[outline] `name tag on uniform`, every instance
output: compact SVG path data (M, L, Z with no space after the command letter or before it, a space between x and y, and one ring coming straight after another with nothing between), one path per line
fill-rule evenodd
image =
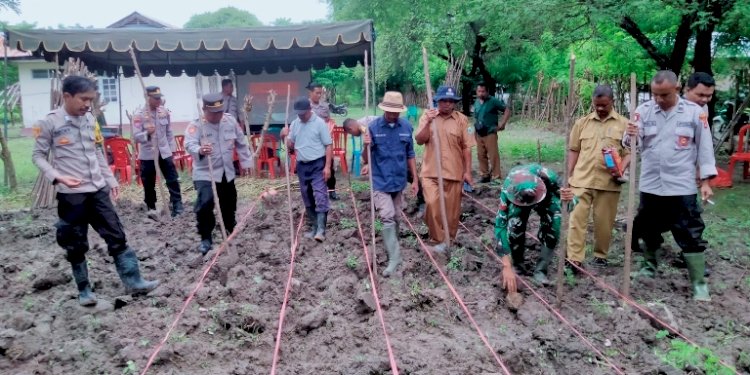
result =
M679 127L693 127L693 123L691 122L677 122L676 126Z

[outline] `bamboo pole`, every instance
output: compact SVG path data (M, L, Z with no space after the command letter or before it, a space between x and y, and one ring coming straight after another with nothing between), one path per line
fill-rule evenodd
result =
M152 138L152 144L154 148L154 163L156 184L163 207L161 214L163 216L169 212L169 208L160 177L163 182L164 178L163 173L161 170L159 163L160 154L158 142L158 133L156 128L156 124L150 113L151 113L148 101L148 95L141 71L138 64L132 45L129 51L134 67L137 76L141 85L143 91L146 109L145 116L146 120L150 121L152 126L155 128Z
M442 174L442 164L440 148L440 141L437 128L433 120L431 123L431 128L432 132L431 137L431 141L435 142L435 146L439 194L440 209L444 233L444 242L446 249L450 246L451 240L448 225L444 193L444 184ZM426 90L428 98L428 105L433 109L433 101L427 52L425 46L422 49L424 74L425 78Z
M284 164L285 166L286 184L288 200L289 221L290 239L290 251L294 247L295 239L295 234L294 230L292 205L291 190L290 172L289 157L289 148L285 146L286 148L285 155L285 160ZM285 115L285 128L288 135L289 129L289 113L290 97L291 93L290 89L290 85L288 83L287 88L286 108Z
M568 100L566 108L565 135L565 143L563 169L563 187L568 187L568 160L569 138L570 128L573 121L573 113L576 107L575 100L575 55L573 54L570 59L569 78ZM556 281L556 292L557 304L559 307L562 303L563 291L563 280L567 249L566 242L566 237L568 218L567 204L563 203L561 209L562 213L561 228L561 237L559 241L558 261L558 265Z
M629 297L632 247L633 226L634 216L635 194L637 178L636 173L637 155L636 140L631 137L630 152L630 163L629 167L630 173L630 180L628 192L627 221L625 244L624 265L624 270L622 288L621 292L625 297ZM637 102L636 74L631 72L630 83L630 121L634 123L640 121L636 114Z
M376 243L375 220L374 192L373 179L373 162L372 157L371 148L368 144L367 149L367 160L370 165L370 169L368 175L370 191L370 203L371 225L371 241L373 278L377 277ZM365 113L369 113L369 91L368 60L368 53L365 49L364 55L365 101Z

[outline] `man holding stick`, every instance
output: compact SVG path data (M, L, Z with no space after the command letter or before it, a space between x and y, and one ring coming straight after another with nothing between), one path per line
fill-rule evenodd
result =
M607 258L620 195L621 185L624 181L623 174L629 164L630 158L629 150L622 147L622 136L629 120L617 113L613 108L614 97L612 88L606 84L595 87L592 100L595 111L575 122L569 137L568 164L568 182L579 202L571 212L567 242L567 258L580 267L585 257L585 243L589 217L593 213L594 239L594 253L593 266L606 267L608 263ZM620 155L624 155L621 163L614 162L620 159ZM608 166L606 160L612 160L612 165Z
M459 112L455 111L455 103L461 100L454 88L446 86L440 86L434 99L437 103L437 109L429 109L421 116L415 138L418 145L425 145L423 163L421 173L421 181L426 203L425 221L428 227L430 239L435 243L434 250L438 252L446 251L446 242L456 237L461 211L461 204L463 181L473 185L471 169L471 149L475 144L474 137L468 133L469 122L467 117ZM449 236L452 238L445 238L445 230L443 226L440 207L440 196L444 195ZM444 191L440 191L438 182L437 155L441 157L443 184ZM436 127L441 150L437 150L436 143L432 138L432 126Z
M402 93L393 91L385 92L383 101L377 106L384 111L384 115L370 122L369 129L365 136L365 150L364 155L368 155L367 148L371 148L372 158L370 162L372 174L374 205L379 214L383 227L381 232L384 246L388 254L388 266L383 272L384 278L392 275L401 262L401 256L398 238L399 216L402 210L403 198L402 193L407 184L407 173L413 177L412 191L415 195L419 189L416 180L416 166L412 135L412 125L406 120L399 117L400 113L406 112L407 108L403 104ZM366 164L362 169L362 175L369 172Z
M193 171L192 175L197 195L194 210L197 220L197 228L201 238L199 250L205 255L212 248L212 232L217 222L213 212L215 204L218 203L221 216L228 234L232 233L236 223L235 215L237 202L237 193L234 181L236 175L233 163L234 150L238 154L243 172L249 175L254 165L246 138L233 116L224 114L223 98L221 92L203 95L203 116L205 121L198 120L191 123L186 129L185 148L193 157ZM221 200L214 203L213 188L213 183Z
M144 201L147 207L149 216L155 217L156 204L157 198L155 188L157 171L156 166L157 159L170 196L170 207L172 218L183 212L180 185L178 179L178 174L174 164L172 155L177 148L171 126L169 111L162 106L162 94L158 86L147 86L146 91L148 98L147 106L133 116L133 138L139 145L140 172L144 190ZM154 143L158 144L158 150L154 149ZM154 137L158 138L156 142L152 141Z
M533 278L536 283L543 285L550 285L547 274L548 268L559 240L562 215L562 201L576 203L571 188L561 188L558 175L553 171L538 164L530 164L514 167L510 172L504 182L500 195L500 203L495 222L494 230L496 243L495 250L501 258L503 266L502 271L503 285L511 295L516 292L515 275L528 275L525 265L525 240L527 223L531 212L535 211L540 217L538 238L541 243L541 254L533 272Z
M706 241L701 238L705 225L700 215L702 210L697 201L698 189L695 182L696 165L700 175L700 197L704 203L714 195L708 181L717 175L711 135L706 116L699 105L679 97L680 86L675 73L668 71L658 71L651 82L652 99L642 104L637 108L634 121L629 123L622 143L628 148L634 136L637 144L641 149L640 204L633 226L632 248L638 248L638 238L643 239L645 246L642 263L638 274L653 277L657 267L657 251L663 242L662 233L669 230L682 250L687 266L693 292L693 299L697 301L710 301L708 286L704 279Z
M157 288L159 281L147 281L141 278L138 259L134 250L128 246L123 227L110 198L118 199L119 187L102 152L95 144L95 120L91 113L91 104L96 96L96 83L88 78L79 76L68 76L62 84L64 106L51 112L34 126L35 142L32 159L43 175L56 187L58 204L57 242L66 252L79 293L79 305L92 306L97 303L88 274L88 268L85 254L90 249L87 237L88 225L92 226L107 243L109 255L113 257L118 274L129 293L145 293ZM50 151L53 156L52 163L48 162Z
M332 139L326 123L319 117L313 113L309 98L300 97L296 100L293 107L299 117L291 123L290 129L281 130L281 136L286 137L287 149L296 151L297 159L296 171L299 179L301 196L306 209L308 223L310 230L304 233L304 238L313 238L319 242L324 241L329 207L329 197L326 186L326 181L331 175L332 151Z

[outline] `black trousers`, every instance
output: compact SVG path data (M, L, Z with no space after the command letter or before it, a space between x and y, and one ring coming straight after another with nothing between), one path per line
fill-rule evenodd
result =
M87 193L57 193L59 221L55 224L57 229L56 236L57 242L66 252L66 259L72 263L79 263L85 260L85 255L89 248L87 234L89 224L102 237L107 244L110 256L117 256L128 248L125 234L119 218L109 197L109 188L104 188L95 192Z
M664 241L662 233L670 231L678 245L684 253L692 253L703 252L707 246L707 242L701 238L705 225L701 217L702 209L697 203L697 194L681 196L660 196L641 192L639 209L634 219L632 247L638 249L638 238L642 239L648 249L657 250Z
M140 175L144 190L144 201L149 209L155 209L157 198L155 189L156 175L155 164L153 160L140 160ZM172 157L164 159L159 155L159 166L163 174L170 196L170 203L181 201L181 195L177 172Z
M194 210L197 221L197 228L202 240L207 239L211 239L212 232L216 225L215 215L213 211L214 207L214 202L211 181L194 181L194 186L196 190L197 194ZM222 181L216 183L217 193L219 197L222 218L228 234L232 232L236 224L235 216L237 201L237 194L234 180L228 181L224 175Z

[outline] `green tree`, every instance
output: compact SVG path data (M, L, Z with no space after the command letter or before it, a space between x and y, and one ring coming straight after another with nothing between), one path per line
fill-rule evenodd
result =
M262 22L253 14L247 11L230 6L222 8L216 11L193 15L184 26L184 28L219 28L242 27L252 27L263 26Z
M8 10L12 11L17 14L20 14L20 0L0 0L0 11L4 10Z
M283 18L278 18L271 22L271 25L274 26L286 26L293 25L291 18L285 18L281 17Z

